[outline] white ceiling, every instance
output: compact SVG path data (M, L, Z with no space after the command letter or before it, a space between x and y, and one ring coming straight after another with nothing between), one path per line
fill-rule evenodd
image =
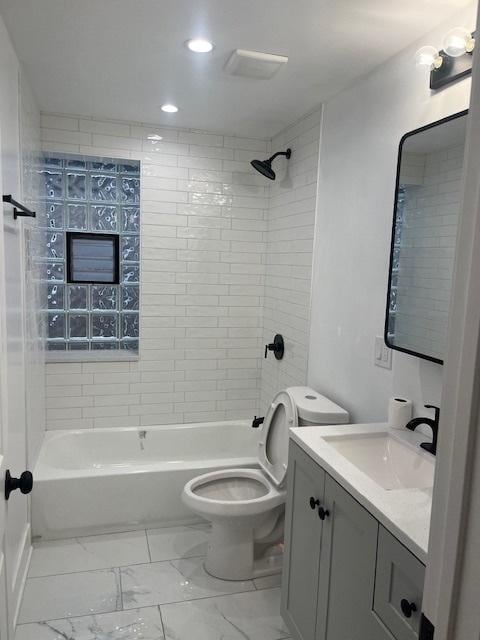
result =
M171 125L268 138L348 85L357 77L366 73L468 4L471 0L0 0L0 9L42 110L46 111ZM289 62L273 79L264 81L226 75L223 66L236 47L289 56ZM183 46L184 41L193 36L209 37L215 44L214 54L194 55ZM177 115L163 114L158 107L165 102L173 102L181 108Z

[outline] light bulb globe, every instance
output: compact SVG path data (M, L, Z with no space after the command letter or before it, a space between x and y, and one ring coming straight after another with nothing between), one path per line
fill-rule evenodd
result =
M443 48L446 54L452 57L459 57L463 55L467 52L468 46L472 38L471 34L467 29L461 28L455 28L448 32L445 37L443 43Z
M438 57L439 57L439 53L435 46L427 45L422 47L416 52L415 57L415 63L417 67L424 68L424 67L433 68Z

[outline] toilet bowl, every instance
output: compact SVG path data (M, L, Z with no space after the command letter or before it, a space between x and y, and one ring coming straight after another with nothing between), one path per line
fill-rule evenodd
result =
M259 434L258 449L259 468L232 468L201 475L188 482L185 486L182 495L183 501L191 510L212 523L205 562L206 571L216 577L229 580L244 580L281 572L284 507L286 498L286 479L288 458L289 428L306 424L331 424L348 423L348 413L336 404L307 387L293 387L277 394L270 406Z

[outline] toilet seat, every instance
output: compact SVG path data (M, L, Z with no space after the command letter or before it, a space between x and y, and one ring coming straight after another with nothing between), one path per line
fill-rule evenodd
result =
M278 487L282 486L286 478L288 462L289 429L298 425L298 414L296 404L288 391L281 391L274 398L266 414L258 448L259 464L272 482Z
M187 483L184 488L183 495L184 502L193 509L201 508L202 512L206 516L224 515L229 517L261 514L285 502L285 492L277 489L265 476L260 469L248 468L233 468L204 474L195 478Z

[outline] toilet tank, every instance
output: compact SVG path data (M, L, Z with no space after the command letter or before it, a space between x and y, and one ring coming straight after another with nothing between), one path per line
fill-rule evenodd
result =
M303 386L297 387L289 387L287 390L293 399L297 407L299 426L323 425L344 424L349 422L349 413L341 407L327 398L308 387Z

